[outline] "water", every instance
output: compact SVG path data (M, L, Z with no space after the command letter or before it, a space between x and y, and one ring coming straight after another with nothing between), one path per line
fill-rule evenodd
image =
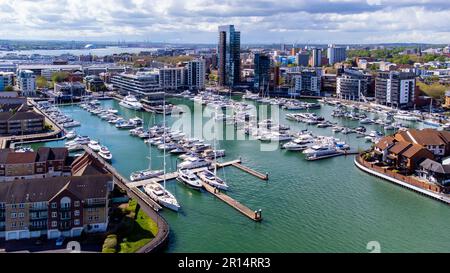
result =
M154 51L156 48L133 48L123 47L125 48L119 47L106 47L104 48L82 49L44 50L34 50L4 51L0 51L0 56L3 56L7 54L12 54L10 53L17 54L28 55L37 54L47 56L59 56L63 54L71 54L76 56L83 55L87 55L89 54L101 57L108 55L126 53L131 53L129 54L138 53L144 51Z
M259 141L219 141L219 148L227 150L226 161L241 157L245 165L260 171L271 173L268 183L232 167L220 170L218 174L230 185L229 195L253 209L262 209L263 222L255 223L208 193L191 190L175 181L167 182L167 187L177 198L182 207L179 214L165 209L161 214L169 221L171 232L167 252L369 252L366 248L368 241L379 241L382 252L450 252L450 235L448 231L450 220L448 206L363 173L353 165L353 157L340 157L312 162L304 160L301 154L279 150L261 153ZM120 131L108 123L76 106L62 107L64 112L82 122L82 126L75 129L80 133L98 140L109 147L114 157L112 164L124 175L128 176L133 171L148 167L148 147L142 140L129 136L128 130ZM137 115L145 118L146 124L155 123L153 114L137 112L120 107L116 101L102 101L103 106L119 109L120 114L130 118ZM366 148L369 144L353 135L337 135L347 141L353 149ZM348 126L357 126L358 122L329 117L333 108L325 106L315 112ZM152 168L162 168L162 152L152 148ZM282 119L282 123L297 129L307 129L306 125ZM311 126L310 130L322 135L332 135L331 128L321 129ZM176 157L168 156L168 169L175 170ZM60 146L64 142L48 142L45 146ZM174 100L185 103L192 108L192 102L184 100ZM162 116L158 115L156 122L162 122ZM168 124L172 123L174 118L167 117ZM281 110L281 115L287 114Z

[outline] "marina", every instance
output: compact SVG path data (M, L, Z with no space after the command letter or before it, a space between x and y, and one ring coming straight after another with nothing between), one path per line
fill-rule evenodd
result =
M266 250L291 252L320 250L357 252L362 250L358 242L366 240L368 233L372 239L387 235L391 243L389 252L407 248L422 252L423 246L407 244L409 238L415 237L417 242L425 241L433 243L433 250L446 248L440 241L424 235L436 228L442 230L450 223L439 215L446 212L446 206L429 199L386 183L378 183L379 179L368 175L354 167L353 156L330 158L318 161L307 161L303 154L279 148L269 152L260 151L261 141L218 140L218 149L226 150L226 157L221 164L233 167L233 159L240 158L250 169L268 172L274 183L260 183L261 179L236 168L219 168L218 175L226 180L230 187L226 195L245 204L249 208L262 208L265 220L255 226L248 224L248 219L236 216L236 211L225 202L216 202L219 197L190 189L180 183L172 182L167 183L167 189L175 195L181 207L178 213L165 209L159 210L174 232L170 232L169 252L192 251L235 251L239 248L254 251ZM125 178L134 171L148 168L148 148L152 149L152 164L155 169L160 169L162 165L161 151L156 146L147 144L138 137L131 137L128 130L119 130L107 122L76 106L63 106L61 111L78 119L83 125L75 129L79 135L88 135L108 147L112 154L122 156L113 158L111 165ZM285 115L295 112L281 109L280 123L289 126L296 131L308 130L315 135L336 136L330 128L324 128L285 119ZM359 122L330 116L335 108L325 104L319 109L309 110L342 127L353 128L360 126ZM367 148L371 144L358 134L339 134L341 139L351 146L351 151ZM116 108L119 115L127 119L136 118L136 111L120 107L115 100L100 101L103 109ZM209 234L209 230L220 230L223 239L215 244L199 243L195 234L185 229L186 225L204 234L206 240L214 240L215 235ZM143 127L148 128L161 123L163 116L137 112L143 119ZM179 160L177 156L167 154L168 173L174 173ZM192 109L194 102L184 98L175 98L170 101L175 104L186 104ZM378 124L367 124L367 132L383 129ZM414 229L401 225L409 220L419 223ZM271 232L282 228L299 232L278 234ZM152 199L136 187L128 189L146 197L148 202ZM435 223L433 228L423 222L424 217ZM167 116L167 124L172 124L178 118ZM63 141L53 141L43 145L56 146ZM245 137L245 130L237 129L235 133ZM236 241L237 245L226 244L227 239ZM267 240L259 241L258 236L265 236ZM255 216L255 211L249 209L248 214ZM388 228L389 234L379 232ZM443 239L448 235L438 232ZM323 238L317 241L317 233ZM177 236L184 238L181 243ZM33 148L42 144L32 144ZM225 127L234 127L224 123ZM333 225L339 220L340 225ZM260 103L255 102L257 109ZM420 123L412 125L420 127ZM240 97L234 97L238 102Z

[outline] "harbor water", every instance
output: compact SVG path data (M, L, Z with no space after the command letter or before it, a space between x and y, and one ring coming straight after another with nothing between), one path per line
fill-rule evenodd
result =
M353 163L354 156L343 156L317 161L306 161L301 153L277 149L273 151L261 151L259 141L229 140L219 140L217 148L226 150L225 161L241 158L244 165L264 173L269 172L269 181L263 181L232 166L219 170L218 175L230 185L229 195L254 210L262 209L263 221L257 224L210 194L189 189L175 180L166 182L167 189L175 195L182 209L177 213L164 209L162 213L169 223L172 232L166 252L370 252L366 247L370 241L380 242L382 252L450 252L450 246L450 208L446 205L366 174L355 167ZM112 125L77 106L63 106L64 113L81 122L82 126L75 128L78 134L90 136L108 147L113 155L112 165L127 178L132 171L149 168L149 146L140 139L129 135L128 130L119 130ZM114 100L101 101L103 107L119 109L119 114L129 118L138 116L144 119L146 125L162 122L162 116L125 109ZM281 122L297 130L309 129L317 135L333 135L331 128L321 128L283 119L287 111L281 110ZM357 127L359 122L330 117L333 107L324 104L321 109L311 111L344 126ZM339 138L346 141L354 150L367 148L371 145L354 134L349 135L335 134ZM153 169L162 169L163 160L161 151L152 146L151 165ZM176 157L167 155L167 171L175 171L177 162ZM40 145L51 146L63 146L64 140L31 145L35 148ZM182 103L193 109L193 102L186 99L170 99L175 103ZM167 116L168 125L175 121L175 117ZM370 130L379 129L374 125L364 125Z

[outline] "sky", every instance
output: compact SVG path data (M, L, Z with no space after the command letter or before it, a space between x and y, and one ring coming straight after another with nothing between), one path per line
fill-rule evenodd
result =
M0 0L0 39L24 39L102 41L145 41L175 43L207 43L212 44L217 42L217 26L225 24L234 24L237 29L241 31L241 43L315 43L358 44L408 42L431 43L450 43L450 0L444 0L307 0Z

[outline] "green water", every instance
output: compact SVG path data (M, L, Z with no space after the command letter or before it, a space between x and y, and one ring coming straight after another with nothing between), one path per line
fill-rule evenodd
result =
M169 222L171 230L168 252L369 252L366 248L368 241L379 241L382 252L450 252L450 218L448 206L363 173L353 165L353 157L339 157L313 162L305 161L300 153L278 150L270 152L262 152L258 141L219 141L219 148L227 150L226 161L241 157L245 165L270 174L270 181L263 181L232 167L219 171L219 175L225 178L231 189L228 194L253 209L262 209L263 222L255 223L208 193L191 190L175 181L167 182L167 187L177 198L183 209L177 213L165 209L162 214ZM83 123L81 127L76 128L77 132L98 140L109 147L114 157L112 164L123 174L127 176L133 171L148 168L149 147L141 140L130 136L127 130L121 131L108 123L76 106L67 106L63 111ZM102 101L103 106L119 109L121 115L128 117L143 116L146 123L154 123L154 115L147 113L139 113L120 107L116 101ZM358 122L331 118L332 107L326 106L314 112L347 126L357 126ZM338 135L355 149L369 147L364 139L359 139L354 135ZM152 168L162 168L162 153L153 147L152 152ZM307 129L306 125L282 119L282 123L297 129ZM323 129L308 127L317 134L332 135L331 128ZM167 167L173 171L176 165L176 157L168 156ZM192 102L179 99L173 101L186 104L192 108ZM43 144L49 146L60 146L64 142L51 142ZM167 123L171 124L175 118L167 117ZM160 122L163 116L156 116L156 122Z

